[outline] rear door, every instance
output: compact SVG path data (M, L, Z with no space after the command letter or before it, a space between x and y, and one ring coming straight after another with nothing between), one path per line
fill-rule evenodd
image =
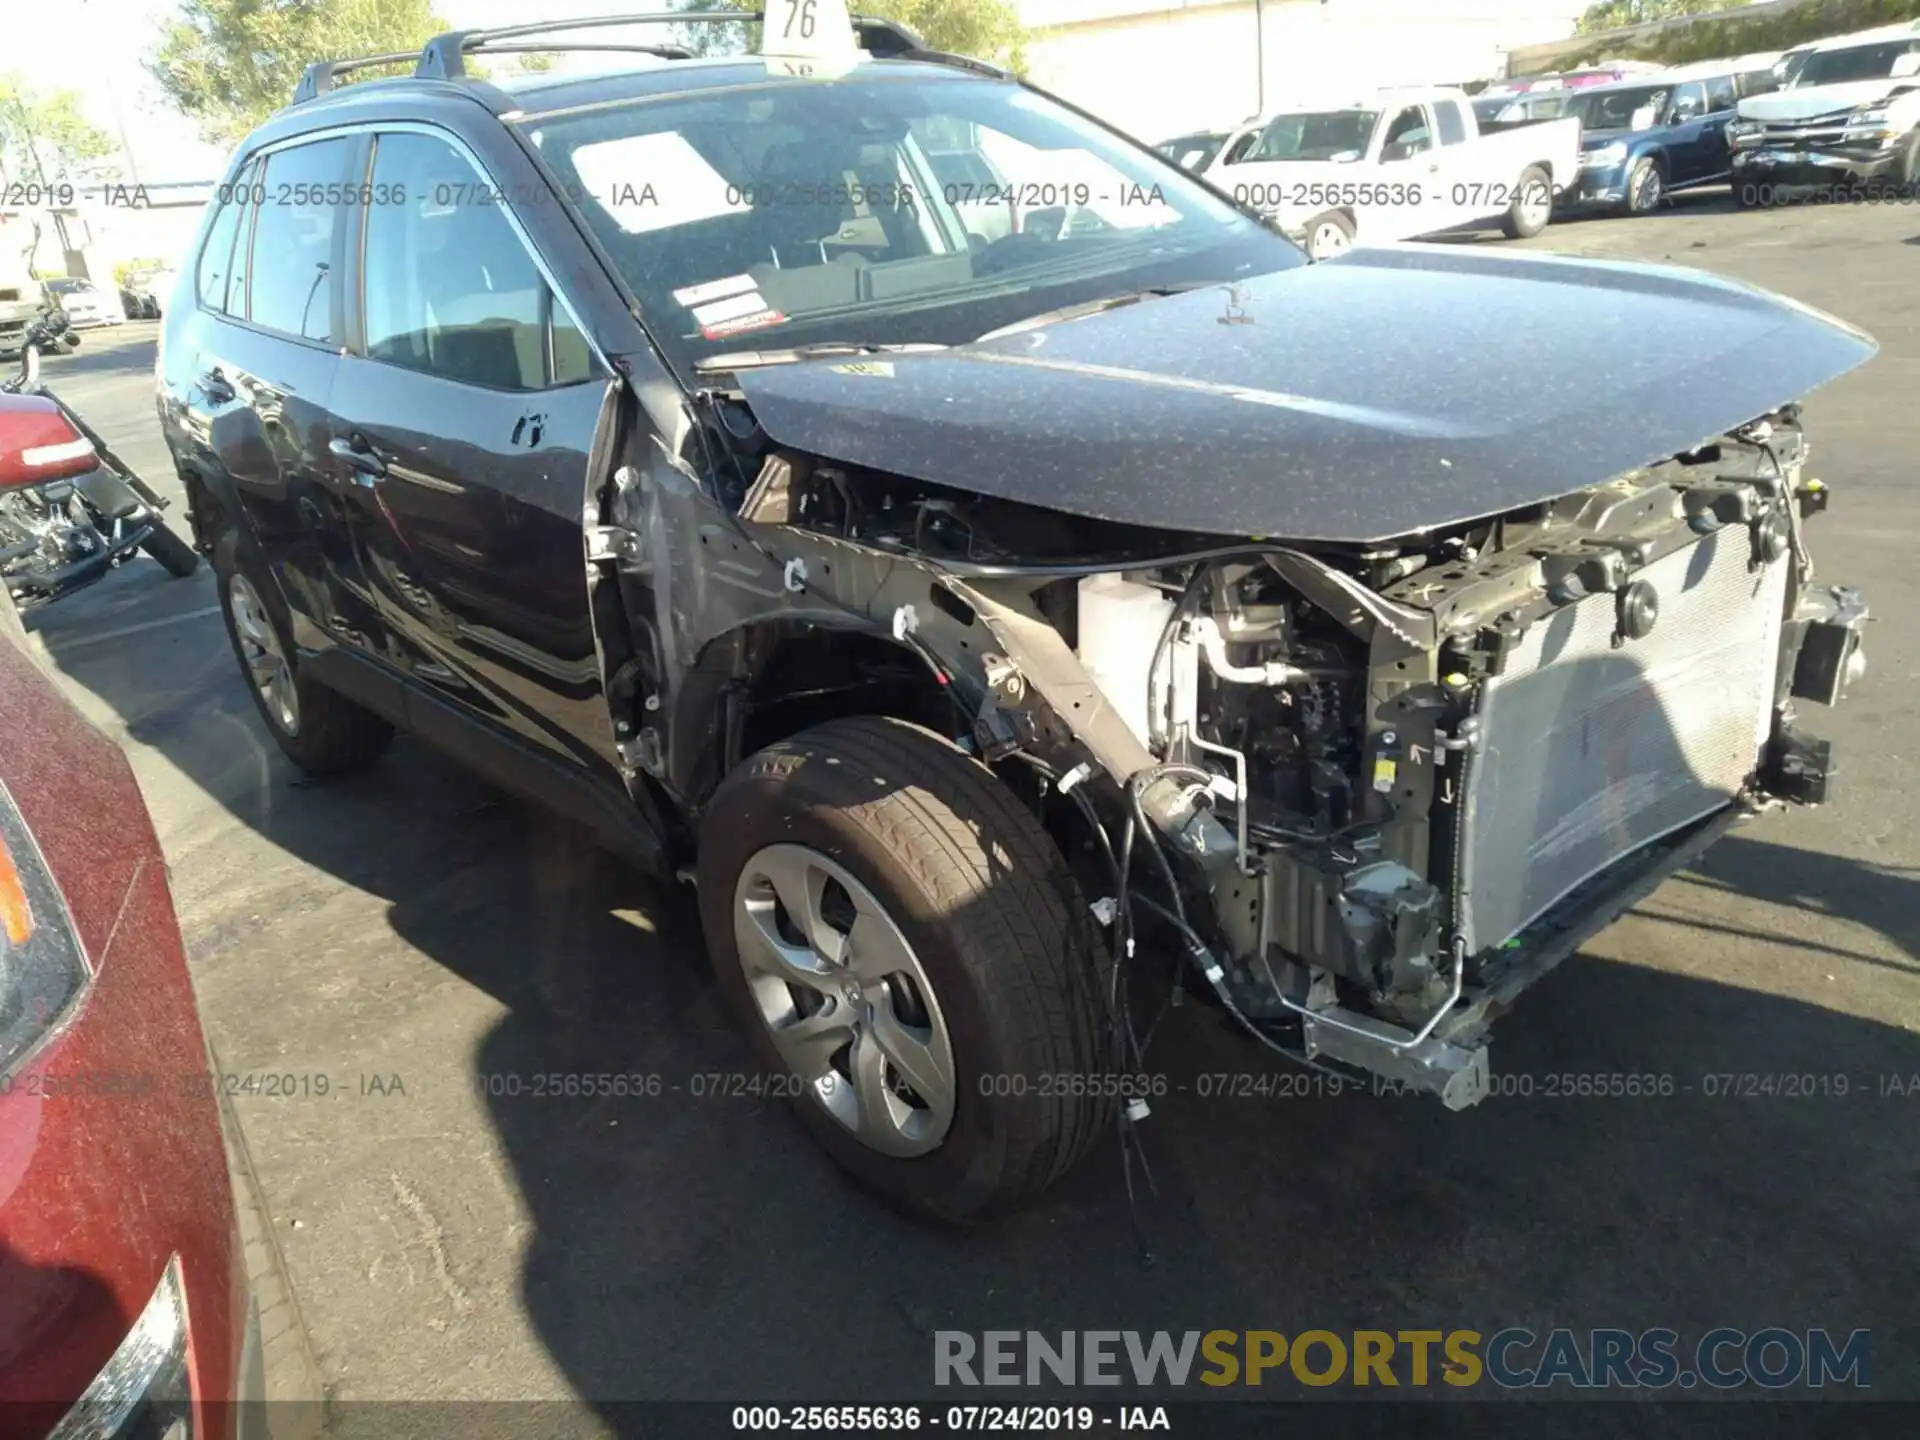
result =
M183 423L208 463L228 480L245 529L257 544L289 607L296 645L315 650L337 643L378 647L383 626L370 598L350 533L348 512L329 449L328 399L338 371L344 312L341 274L350 227L339 204L342 184L365 147L362 136L333 135L287 143L258 157L215 197L219 208L197 261L194 314L169 320L169 393L180 396Z
M384 129L373 138L362 239L351 282L353 338L332 392L332 449L354 476L355 526L389 631L388 658L433 696L558 758L586 764L615 757L588 601L583 531L587 468L611 374L563 303L531 242L467 148L447 132L412 126Z

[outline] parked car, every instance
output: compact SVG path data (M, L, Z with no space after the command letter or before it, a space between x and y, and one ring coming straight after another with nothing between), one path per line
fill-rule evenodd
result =
M65 311L72 326L77 329L124 324L127 318L116 290L103 288L86 279L74 277L63 277L44 281L46 290Z
M1486 1028L1533 981L1750 812L1825 797L1830 757L1793 708L1836 701L1860 666L1864 604L1829 575L1808 585L1803 523L1831 493L1803 476L1798 397L1869 357L1871 339L1802 305L1690 270L1417 246L1365 249L1320 265L1162 157L1032 87L868 21L864 65L709 55L623 72L467 82L469 56L529 43L523 28L431 40L412 77L332 87L344 64L310 68L297 99L240 143L193 249L193 279L165 316L158 403L245 680L270 736L298 767L323 774L373 765L399 726L572 816L656 874L692 877L717 982L800 1119L843 1166L904 1205L954 1220L991 1215L1044 1189L1145 1095L1131 980L1184 967L1226 1020L1285 1055L1471 1104L1488 1092ZM1016 230L979 248L937 185L907 204L884 188L926 170L917 136L956 130L1105 178L1104 202L1142 218L1126 228L1029 172ZM1331 112L1314 144L1373 157L1399 117ZM648 203L635 178L670 168L677 182ZM1517 131L1503 167L1538 164L1528 139Z
M1663 67L1649 62L1614 61L1595 66L1563 72L1548 72L1509 78L1490 83L1479 92L1481 97L1494 97L1581 88L1593 85L1610 84L1622 80L1659 71Z
M129 319L158 319L160 312L160 306L155 286L165 274L161 266L130 271L120 291L121 306Z
M115 743L80 717L33 655L10 597L0 590L0 847L0 1407L7 1435L73 1437L195 1436L207 1440L265 1436L261 1335L239 1236L216 1090L168 888L166 864L126 760ZM27 402L0 396L0 465L19 459L11 419Z
M1916 197L1920 183L1920 25L1901 25L1834 39L1813 49L1791 84L1776 92L1742 100L1728 132L1735 201L1742 206L1766 205L1803 197L1854 196L1882 190Z
M1567 212L1602 207L1628 216L1653 214L1670 195L1726 181L1731 169L1727 130L1738 102L1738 72L1724 68L1692 66L1670 70L1655 80L1595 87L1569 96L1565 113L1580 121L1582 151L1578 181L1562 199Z
M1558 189L1571 183L1578 172L1579 126L1573 121L1555 120L1483 135L1467 97L1459 90L1396 87L1327 103L1290 106L1263 119L1257 139L1235 160L1217 159L1206 176L1241 202L1269 215L1316 260L1341 254L1356 244L1401 240L1497 219L1514 238L1535 235L1549 223Z
M1195 132L1161 142L1155 148L1182 168L1195 173L1204 172L1220 152L1233 132L1224 130Z
M1472 108L1481 134L1488 134L1559 117L1564 112L1572 92L1562 89L1544 89L1517 95L1504 94L1472 99Z
M29 329L35 325L46 305L45 293L40 282L21 264L13 263L10 257L0 256L0 359L18 354L25 346Z

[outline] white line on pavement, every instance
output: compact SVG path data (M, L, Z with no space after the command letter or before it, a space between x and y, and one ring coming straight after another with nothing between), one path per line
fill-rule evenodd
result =
M103 643L179 623L219 614L221 606L215 605L97 633L83 635L62 641L58 648L63 652Z

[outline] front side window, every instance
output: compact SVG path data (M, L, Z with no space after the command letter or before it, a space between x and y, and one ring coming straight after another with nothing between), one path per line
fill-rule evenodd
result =
M379 136L372 173L374 193L392 196L391 203L369 207L363 267L366 352L371 358L455 380L505 389L537 389L543 380L543 279L509 224L467 161L446 141L420 134L396 133Z
M247 293L247 317L255 324L291 336L326 344L334 343L332 269L336 228L340 222L339 190L353 146L347 138L331 138L274 152L267 157L251 247L251 283L230 287L228 309L233 311L236 289Z
M1708 112L1718 112L1733 109L1737 101L1736 78L1732 75L1709 78L1705 83Z
M1585 131L1630 129L1636 113L1646 108L1656 117L1665 113L1671 86L1637 86L1623 89L1598 89L1569 96L1564 114L1579 118Z
M1299 251L1214 195L1173 164L1019 86L957 74L846 78L828 86L774 78L525 120L529 137L636 298L651 332L683 373L712 352L824 342L959 344L1019 319L1067 305L1157 287L1231 279L1302 263Z
M1705 92L1702 84L1690 82L1679 86L1673 99L1668 119L1673 123L1701 115L1705 109Z
M1244 158L1249 161L1351 161L1363 158L1379 112L1356 110L1326 112L1301 112L1278 115L1266 126Z
M378 137L372 173L372 194L387 201L368 207L363 269L365 343L369 358L459 382L503 390L533 390L554 382L586 378L593 372L586 340L555 308L546 281L516 230L491 198L497 193L449 141L419 133L388 133Z
M1404 109L1392 120L1384 139L1381 159L1385 161L1402 160L1432 148L1432 138L1423 107L1411 106Z

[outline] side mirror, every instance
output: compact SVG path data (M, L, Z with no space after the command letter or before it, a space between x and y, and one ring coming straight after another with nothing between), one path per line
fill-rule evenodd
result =
M1920 75L1920 52L1910 52L1894 58L1890 72L1891 78L1903 78Z
M44 396L23 394L0 397L0 489L39 484L88 474L100 464L92 443L80 434L58 404Z

